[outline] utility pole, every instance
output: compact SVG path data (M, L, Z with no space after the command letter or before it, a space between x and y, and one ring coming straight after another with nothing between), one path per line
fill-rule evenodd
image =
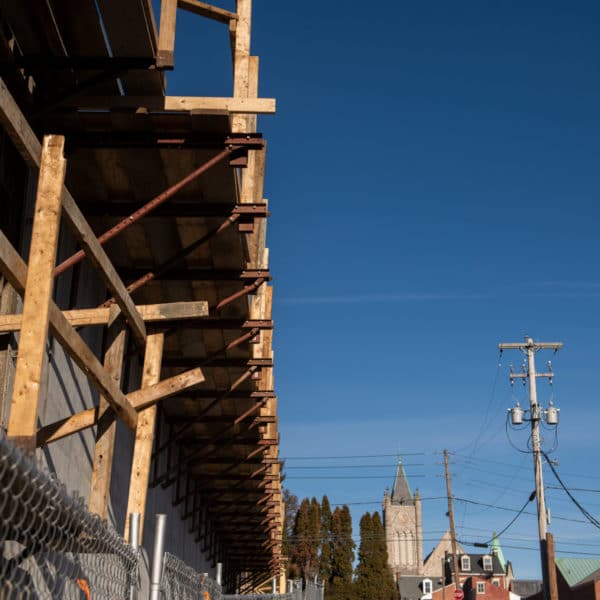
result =
M535 365L535 352L544 349L550 349L556 351L563 347L562 342L534 342L532 338L525 336L525 341L521 343L500 343L498 346L501 351L508 349L519 349L527 355L527 370L519 374L511 372L510 377L512 383L516 378L528 380L529 384L529 392L531 431L535 484L537 505L540 551L542 570L544 600L550 600L550 586L547 547L547 515L545 503L542 468L542 455L540 445L539 425L542 418L542 408L537 400L536 378L541 377L552 379L554 375L552 371L540 373L536 372Z
M448 507L448 512L450 527L453 558L453 565L455 589L460 590L459 569L459 564L457 550L455 528L453 507L451 489L451 484L449 466L448 450L444 450L444 454L445 474L447 491Z

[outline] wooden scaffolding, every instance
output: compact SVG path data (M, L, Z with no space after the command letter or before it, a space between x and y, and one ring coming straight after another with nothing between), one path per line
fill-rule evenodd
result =
M251 0L237 0L235 13L197 0L162 0L159 33L155 29L150 0L58 0L20 2L10 0L2 6L0 41L0 123L29 168L37 173L37 191L28 263L0 230L0 272L23 300L20 314L0 314L0 333L19 332L19 343L7 436L27 452L94 426L96 439L89 502L90 510L106 519L118 419L123 422L135 436L126 513L145 513L148 486L173 486L175 500L210 560L224 562L230 588L247 589L280 572L283 514L272 347L272 291L265 240L268 209L263 190L266 142L257 131L257 114L275 112L275 100L258 98L258 58L250 54ZM231 97L174 97L166 94L166 72L175 67L176 19L208 18L222 23L232 50L233 88ZM99 393L99 404L38 427L46 339L54 335ZM96 307L56 306L52 293L56 278L79 268L81 261L90 261L107 289L107 300ZM81 249L57 265L61 217ZM137 390L122 392L123 375L129 361L138 357L144 362ZM104 356L97 356L81 336L81 329L104 328Z

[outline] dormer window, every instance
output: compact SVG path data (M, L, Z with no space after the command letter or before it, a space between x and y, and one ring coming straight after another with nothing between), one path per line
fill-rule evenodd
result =
M484 555L486 556L483 556L483 569L486 571L491 571L493 570L492 557L488 555Z
M470 571L470 558L469 556L463 555L461 558L461 570L464 571Z
M423 579L423 594L428 595L432 593L432 584L431 580L427 579Z

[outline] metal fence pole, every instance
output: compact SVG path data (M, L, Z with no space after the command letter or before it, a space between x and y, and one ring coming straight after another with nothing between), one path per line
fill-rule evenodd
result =
M164 547L167 517L166 514L157 514L155 522L155 533L151 575L150 600L160 600L161 594L161 582L164 553Z
M130 542L131 548L135 551L136 557L139 549L139 533L140 517L140 513L131 513L129 517L130 521ZM132 580L129 596L130 600L137 600L137 582ZM138 568L139 570L139 563Z
M216 576L215 578L218 585L222 585L222 568L223 566L221 562L218 562L216 566Z

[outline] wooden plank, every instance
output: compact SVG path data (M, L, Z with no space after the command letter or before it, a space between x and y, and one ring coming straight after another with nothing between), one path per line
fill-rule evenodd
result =
M61 200L66 164L63 154L65 137L49 135L44 137L30 249L30 263L25 284L23 315L23 326L21 332L7 435L16 444L27 450L33 450L46 347L50 307L52 302L53 276L60 228Z
M100 393L104 394L117 414L131 429L135 428L137 420L137 413L120 389L108 375L96 357L72 326L68 322L56 304L51 301L49 312L49 323L54 334L75 362L93 383ZM11 284L20 295L24 297L27 278L27 267L23 260L12 246L4 234L0 230L0 269Z
M164 380L152 386L129 393L126 397L135 409L140 409L146 408L182 391L205 381L201 368L195 368ZM92 408L80 412L76 414L43 427L38 430L36 443L38 447L58 440L93 426L99 421L99 408Z
M140 411L136 430L129 489L128 504L126 514L140 513L139 542L140 546L143 538L143 528L153 443L157 406L154 404ZM148 338L144 362L142 381L142 389L146 388L157 383L160 379L160 375L164 342L164 333L153 333ZM124 539L129 542L129 519L127 519L124 534Z
M99 417L94 450L94 458L88 506L90 512L99 515L103 520L108 518L108 506L116 430L116 423L114 412L110 411L110 405L105 398L101 395L98 410ZM114 380L116 384L120 387L124 361L126 345L126 329L118 307L114 304L110 309L110 322L108 330L108 342L105 354L104 365L107 372Z
M238 18L235 31L233 96L236 98L249 98L249 61L250 49L252 0L237 0L237 10ZM231 122L231 126L232 132L239 133L246 133L248 124L246 117L242 115L233 115Z
M157 67L168 68L172 69L174 65L175 30L176 26L176 16L178 0L161 0L160 21L158 47L156 61Z
M124 317L131 329L134 337L141 346L145 345L146 331L144 323L129 293L91 228L74 201L68 190L64 187L63 200L63 207L65 218L71 229L74 236L80 244L86 255L98 271L104 283L123 312Z
M65 219L73 231L76 238L85 250L87 256L98 270L105 284L115 298L132 330L137 341L143 343L145 339L145 327L124 285L98 241L91 228L81 213L72 197L65 186L63 186L62 205ZM41 159L41 145L4 83L0 79L0 122L28 165L39 168Z
M262 114L274 114L276 111L276 103L275 99L267 98L259 98L237 97L230 98L208 97L192 97L166 96L164 106L166 111L170 111L180 110L193 111L196 113L213 114L239 113Z
M191 96L87 96L65 101L61 106L66 108L89 109L129 109L134 110L143 109L159 112L191 112L199 114L227 115L235 113L246 114L274 114L276 110L276 99L266 98Z
M236 13L196 0L178 0L178 7L185 10L206 18L212 19L222 23L227 24L238 19L238 15Z
M208 316L208 301L190 301L188 302L177 302L160 304L140 305L136 307L145 323L155 323L196 319ZM62 312L69 323L74 327L94 326L107 325L110 321L110 308L100 307L98 308L68 310ZM9 315L0 315L0 333L20 331L22 322L22 314L11 314Z

